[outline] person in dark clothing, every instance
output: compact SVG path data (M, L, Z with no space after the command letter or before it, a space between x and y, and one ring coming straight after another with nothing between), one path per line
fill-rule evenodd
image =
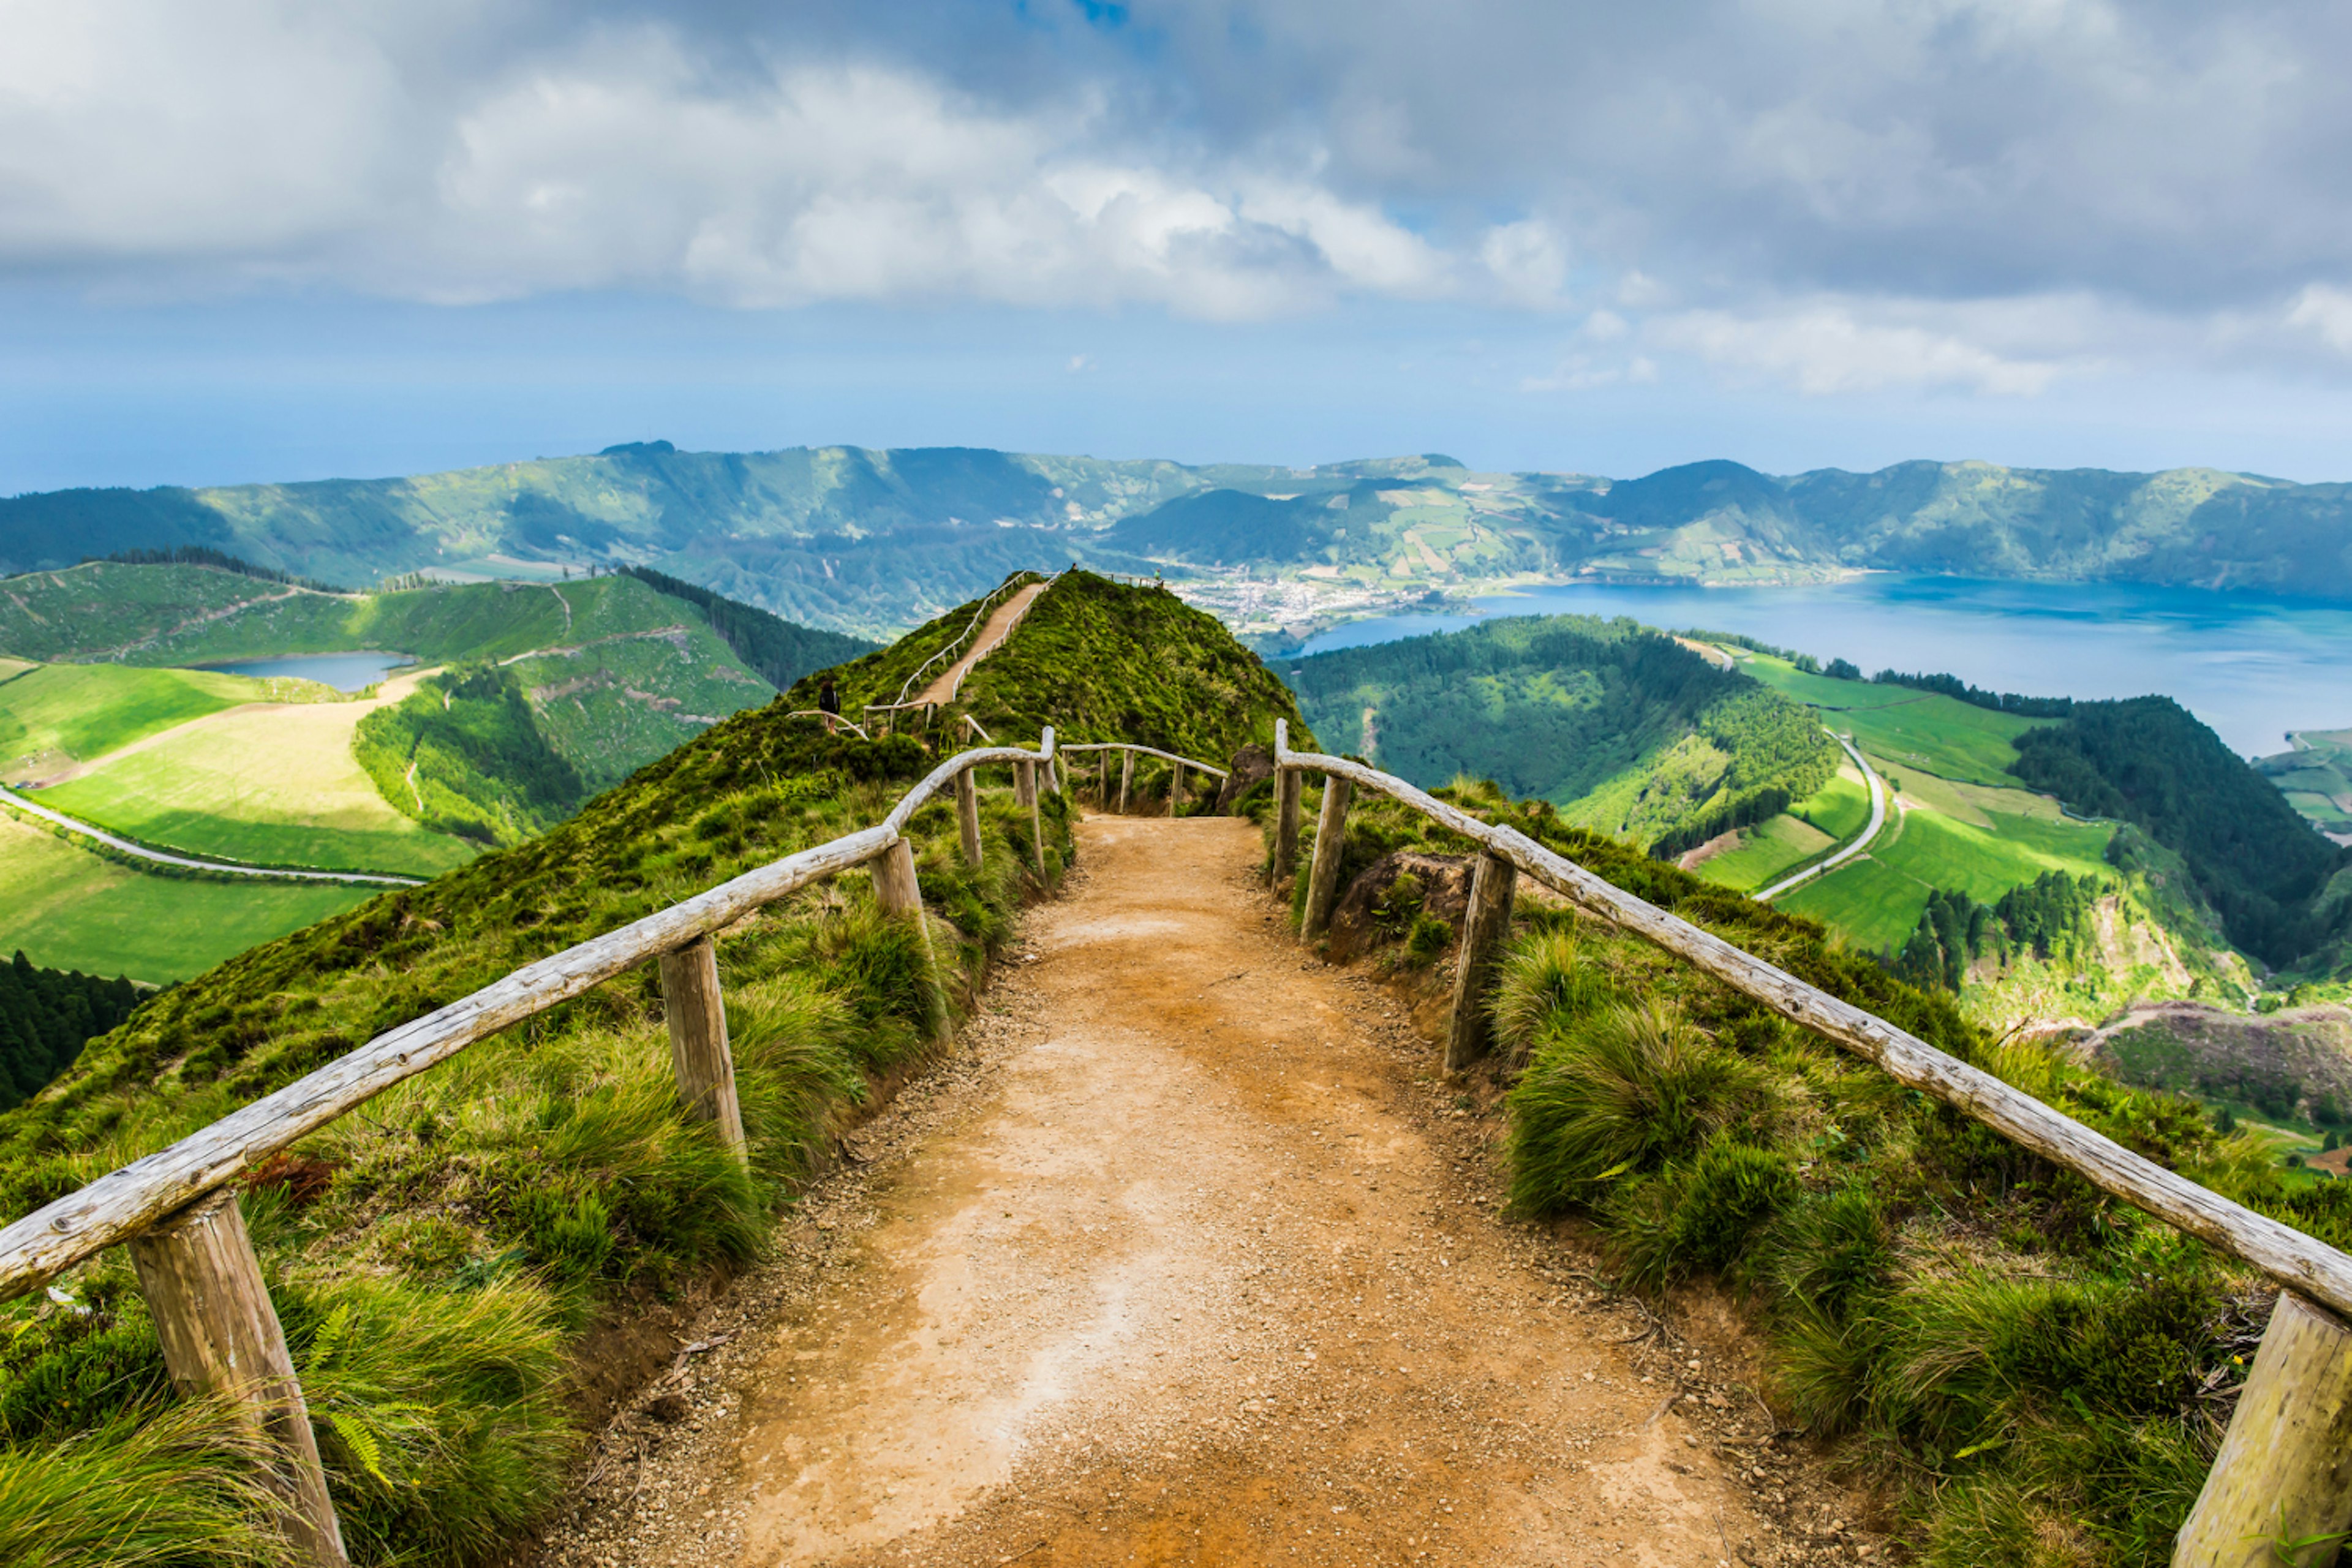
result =
M824 715L824 721L828 733L836 732L835 724L840 713L840 703L834 680L829 675L822 678L817 700L820 711Z

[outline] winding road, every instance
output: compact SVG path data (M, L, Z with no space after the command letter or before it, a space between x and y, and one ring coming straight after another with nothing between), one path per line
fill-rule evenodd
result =
M1879 834L1886 817L1886 793L1882 779L1872 769L1853 744L1832 731L1832 734L1863 774L1870 795L1871 813L1865 826L1856 837L1826 858L1752 895L1757 901L1767 901L1834 868L1863 853Z
M133 857L152 863L263 879L398 886L422 886L424 879L387 874L265 868L180 856L152 849L33 802L9 789L0 785L0 803Z

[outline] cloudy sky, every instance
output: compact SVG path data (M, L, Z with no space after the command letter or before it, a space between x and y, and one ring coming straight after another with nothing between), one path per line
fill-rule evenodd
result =
M1442 449L1479 466L1630 473L1721 455L1779 471L1960 456L2048 466L2212 466L2352 479L2352 6L2075 0L1727 0L1622 5L1542 0L976 0L533 4L527 0L0 0L0 489L417 471L660 437L698 447L935 443L1276 462Z

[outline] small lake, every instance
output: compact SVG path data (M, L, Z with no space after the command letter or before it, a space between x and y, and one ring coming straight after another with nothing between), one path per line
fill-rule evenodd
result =
M349 652L301 655L209 664L200 668L233 674L258 678L286 677L317 681L345 692L355 692L383 679L389 672L414 665L417 661L404 653L363 650Z
M1875 574L1841 584L1778 588L1710 588L1567 584L1473 601L1486 616L1571 614L1630 616L1661 629L1731 631L1828 660L1844 657L1869 673L1891 667L1907 671L1947 672L1990 690L2090 699L2168 694L2193 711L2242 755L2285 751L2284 731L2352 728L2352 605L2192 589L1988 581ZM1307 654L1464 627L1484 616L1426 615L1377 617L1343 626L1308 640Z

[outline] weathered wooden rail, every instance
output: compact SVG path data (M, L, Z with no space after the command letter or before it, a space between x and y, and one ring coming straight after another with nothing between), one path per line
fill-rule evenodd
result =
M347 1562L302 1392L231 1184L243 1173L373 1097L481 1040L646 961L657 963L679 1099L741 1158L747 1155L712 939L744 916L820 879L866 866L886 912L921 921L923 906L906 826L915 812L952 784L961 853L975 865L982 854L975 769L1010 763L1042 868L1039 787L1066 791L1060 754L1097 752L1102 803L1110 807L1109 756L1123 756L1117 810L1128 807L1136 756L1163 759L1175 769L1171 814L1181 805L1184 769L1223 779L1226 770L1147 745L1098 742L1059 748L1049 727L1035 749L986 745L942 761L877 824L745 873L693 899L520 968L475 994L380 1036L326 1067L0 1229L0 1301L26 1293L110 1246L127 1244L175 1384L236 1401L270 1444L288 1533L300 1562L329 1566ZM1275 880L1296 875L1304 783L1310 773L1325 781L1302 922L1310 940L1327 931L1336 900L1347 814L1358 786L1392 797L1479 847L1459 948L1445 1063L1459 1069L1487 1050L1486 999L1520 874L1551 888L1581 912L1643 937L1792 1021L1829 1037L2098 1186L2258 1268L2285 1288L2225 1439L2173 1557L2179 1568L2254 1568L2255 1563L2333 1561L2332 1542L2352 1520L2352 1258L2163 1169L1980 1070L1612 885L1515 830L1485 823L1390 774L1342 758L1288 750L1286 723L1276 724Z
M1096 742L1063 747L1065 753L1089 752L1099 753L1098 796L1106 810L1109 810L1108 763L1113 752L1122 753L1121 773L1116 810L1124 814L1128 809L1132 789L1135 760L1139 756L1150 756L1169 762L1172 765L1169 815L1177 815L1183 803L1184 772L1188 767L1221 780L1229 776L1227 771L1150 746L1122 742Z
M212 1394L239 1404L275 1453L272 1479L299 1561L329 1566L347 1562L301 1389L232 1185L241 1175L381 1092L425 1071L479 1041L647 961L658 964L671 1054L681 1100L688 1113L713 1125L720 1142L748 1159L716 961L714 935L753 911L818 880L866 866L882 910L920 922L923 906L906 826L915 812L952 784L962 853L974 865L982 856L976 769L1010 763L1043 865L1036 770L1055 766L1055 731L1045 728L1036 749L994 745L966 751L940 763L877 824L754 869L683 902L520 968L487 987L383 1035L278 1090L0 1229L0 1301L26 1294L106 1248L127 1243L174 1384L191 1394Z
M1998 1079L1622 889L1514 829L1489 825L1389 773L1339 757L1289 751L1286 722L1276 722L1276 816L1272 872L1275 881L1296 873L1303 778L1312 773L1325 780L1301 928L1309 940L1327 931L1337 898L1346 816L1357 786L1385 795L1479 846L1460 942L1446 1066L1459 1069L1486 1050L1485 997L1520 873L1558 892L1580 912L1645 939L1769 1009L1867 1058L1900 1082L1931 1095L2097 1186L2263 1272L2284 1289L2225 1440L2175 1550L2175 1568L2247 1568L2283 1562L2305 1565L2336 1561L2335 1540L2352 1528L2352 1258L2148 1161ZM2273 1548L2301 1542L2303 1554Z

